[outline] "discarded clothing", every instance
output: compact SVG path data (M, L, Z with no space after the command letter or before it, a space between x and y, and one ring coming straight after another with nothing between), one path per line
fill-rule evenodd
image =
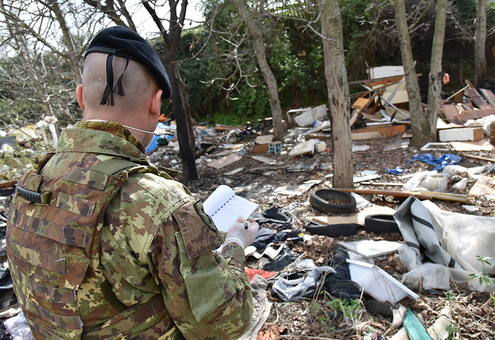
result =
M253 294L253 311L250 329L241 337L237 340L256 340L258 337L258 333L261 329L265 323L269 316L272 304L268 298L266 292L268 286L268 282L265 279L258 275L255 275L251 283L252 290Z
M285 241L290 235L286 232L277 232L273 230L263 227L258 230L255 240L251 245L256 247L259 250L265 249L270 243L275 243Z
M264 279L268 279L273 277L279 273L275 272L272 272L263 270L259 270L248 268L245 269L251 283L253 279L256 275L263 277Z
M445 166L458 164L462 158L460 156L452 154L444 154L440 157L436 159L432 154L416 154L412 159L408 161L408 163L412 162L413 164L415 160L418 160L430 164L434 165L434 170L442 170Z
M277 271L275 272L281 271L287 267L289 265L295 260L292 256L289 248L284 248L281 253L281 254L278 258L273 261L268 263L263 266L263 270L268 271Z
M303 298L313 298L314 294L318 294L317 290L320 285L322 274L331 273L335 272L334 269L328 266L324 266L320 267L317 267L310 271L305 278L299 278L292 280L281 278L276 281L272 287L271 293L285 302L299 300Z
M288 229L293 229L293 224L291 223L292 219L280 212L280 210L276 207L272 206L261 213L255 213L251 215L251 218L257 222L261 227L264 224L270 224L271 229L281 230Z
M328 293L337 298L349 300L361 297L361 287L356 282L352 281L348 264L346 260L349 259L348 253L342 246L336 246L336 255L333 257L335 273L327 275L324 288Z

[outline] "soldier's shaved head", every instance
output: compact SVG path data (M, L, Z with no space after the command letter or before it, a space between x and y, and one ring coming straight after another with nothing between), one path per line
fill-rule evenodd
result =
M92 53L87 55L84 65L82 80L85 111L96 112L100 112L106 115L114 113L123 114L132 114L138 112L144 108L149 104L150 97L159 89L158 83L148 69L143 65L134 61L130 60L126 70L126 59L118 56L113 56L113 75L114 79L113 83L116 89L118 78L123 74L122 82L124 93L124 97L113 93L113 101L114 105L100 105L107 83L107 72L106 67L108 54L102 53Z

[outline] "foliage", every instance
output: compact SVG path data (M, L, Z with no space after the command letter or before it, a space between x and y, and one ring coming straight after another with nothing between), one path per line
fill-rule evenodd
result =
M456 325L450 324L445 327L448 334L447 339L450 340L457 339L460 332L459 328Z
M445 292L446 297L448 301L453 301L455 299L456 295L453 290L449 290Z
M486 271L485 264L491 265L490 260L491 262L491 257L484 257L477 255L477 260L481 262L482 265L482 269L477 273L473 273L468 275L474 280L479 280L479 284L481 285L484 283L488 285L492 284L491 283L491 280L489 275L488 275Z
M345 299L344 300L338 299L334 299L326 303L334 309L342 312L347 319L353 320L357 320L362 310L361 303L360 299L349 299L351 300Z

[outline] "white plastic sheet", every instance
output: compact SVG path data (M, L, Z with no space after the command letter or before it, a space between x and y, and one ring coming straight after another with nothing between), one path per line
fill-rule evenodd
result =
M493 278L491 286L484 284L480 285L479 280L471 278L470 274L479 273L483 268L489 274L495 274L495 248L493 244L495 237L495 217L490 217L469 215L444 211L430 201L421 201L414 197L409 197L401 206L394 215L406 244L399 249L399 256L409 271L403 278L403 283L409 287L414 287L419 282L419 278L423 278L423 284L425 288L433 288L448 289L450 277L457 282L468 282L468 289L480 291L489 291L495 287ZM485 267L477 257L492 257L491 265L485 263ZM419 248L424 250L427 258L423 258ZM430 261L434 263L427 266L423 261ZM438 265L446 268L439 268Z

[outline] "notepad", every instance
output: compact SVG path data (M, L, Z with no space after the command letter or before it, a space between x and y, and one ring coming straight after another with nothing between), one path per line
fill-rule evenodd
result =
M244 217L246 219L258 208L258 204L236 195L234 191L228 185L220 185L205 201L203 204L204 210L207 214L211 216L218 229L222 231L228 231L230 228L240 216Z

